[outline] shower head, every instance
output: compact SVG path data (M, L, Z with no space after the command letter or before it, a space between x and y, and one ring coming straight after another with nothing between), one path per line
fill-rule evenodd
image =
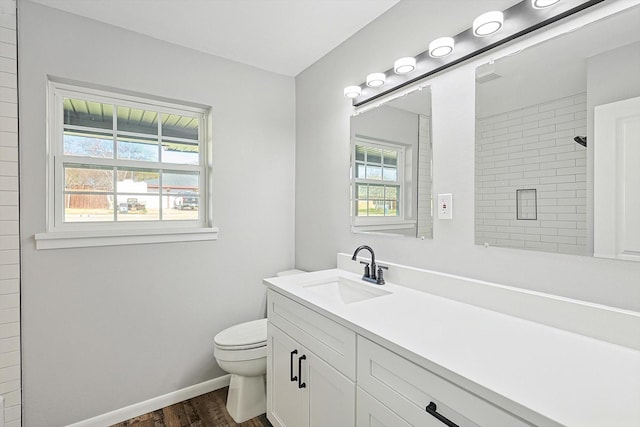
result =
M574 141L579 144L586 148L587 144L587 137L585 136L576 136L575 138L574 136Z

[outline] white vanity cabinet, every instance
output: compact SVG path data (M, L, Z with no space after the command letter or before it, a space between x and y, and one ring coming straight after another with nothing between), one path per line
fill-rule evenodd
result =
M486 426L497 427L531 427L531 424L468 391L452 382L368 339L358 335L352 330L272 290L268 291L267 417L275 427L440 427L449 426L472 427Z
M625 312L470 279L390 264L403 286L390 282L381 287L360 281L360 273L339 268L265 280L268 291L269 347L267 379L268 385L268 417L275 426L370 427L481 427L640 426L640 343L635 339L640 320L635 312ZM357 269L349 254L338 254L338 264ZM300 389L298 383L291 380L299 371L306 386ZM524 317L515 316L513 305L524 309ZM578 326L602 318L602 325ZM431 288L446 293L451 298L428 292ZM551 320L546 320L538 311L550 313ZM469 298L478 300L480 305L470 304ZM298 357L303 355L302 364L298 367Z
M267 417L273 425L279 427L302 427L355 426L355 350L356 340L355 333L315 312L274 292L269 291L269 307L267 373Z

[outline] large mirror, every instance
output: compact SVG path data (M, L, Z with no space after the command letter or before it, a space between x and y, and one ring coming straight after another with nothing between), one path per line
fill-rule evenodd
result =
M424 238L432 238L432 181L431 102L429 87L421 87L365 111L356 111L351 120L351 223L353 232Z
M585 255L599 254L598 246L603 240L594 237L607 222L598 212L603 209L613 211L623 209L611 216L625 216L629 225L640 222L640 197L628 195L626 208L603 200L598 193L599 182L614 180L616 189L633 187L634 194L638 192L640 181L632 184L629 179L638 180L638 174L621 178L611 177L615 166L601 166L604 158L597 150L612 151L610 138L598 136L598 113L605 105L640 96L640 7L634 7L586 25L576 30L478 67L476 71L475 240L476 244ZM635 169L639 168L640 158L627 159L627 164L635 163ZM636 240L628 244L639 246L640 238ZM640 143L640 136L635 134L636 142ZM624 150L618 150L619 156L624 156Z

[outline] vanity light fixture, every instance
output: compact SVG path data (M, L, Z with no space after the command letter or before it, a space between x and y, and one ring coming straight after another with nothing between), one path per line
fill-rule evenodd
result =
M561 0L531 0L532 7L536 9L541 9L549 7L559 2Z
M399 59L394 62L394 73L402 75L407 74L413 72L416 68L416 59L413 57L404 57Z
M454 51L454 47L455 43L453 37L442 37L436 39L429 43L429 55L434 58L440 58L448 55Z
M482 14L475 19L472 26L455 35L438 38L429 43L429 48L413 57L405 57L397 59L391 68L382 73L374 73L367 76L366 81L358 86L345 88L344 96L352 98L352 106L358 107L377 99L384 97L397 90L410 85L518 38L598 4L606 2L606 0L521 0L503 11L493 11Z
M344 96L348 98L355 98L359 96L360 96L362 91L360 86L348 86L344 88Z
M370 87L374 87L374 88L383 86L385 82L385 78L386 78L384 73L372 73L366 76L366 84Z
M483 14L477 17L473 22L472 29L473 27L473 34L478 37L483 37L488 36L495 33L502 28L504 20L503 12L499 11L492 11Z

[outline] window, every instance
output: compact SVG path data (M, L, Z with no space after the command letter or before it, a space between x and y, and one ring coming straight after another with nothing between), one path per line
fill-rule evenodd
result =
M401 200L403 175L402 170L404 147L394 145L370 142L363 139L357 139L354 145L352 168L353 186L353 216L361 221L365 218L390 219L401 219L403 214Z
M137 234L157 236L164 233L175 235L170 241L183 239L174 237L178 231L216 231L211 227L210 214L209 181L208 111L204 108L175 104L157 100L74 86L57 82L50 82L49 129L49 187L48 198L49 222L48 231L57 235L38 234L35 239L43 241L60 237L61 232L73 232L74 236L111 237L124 233L129 236ZM192 236L189 240L202 240Z

